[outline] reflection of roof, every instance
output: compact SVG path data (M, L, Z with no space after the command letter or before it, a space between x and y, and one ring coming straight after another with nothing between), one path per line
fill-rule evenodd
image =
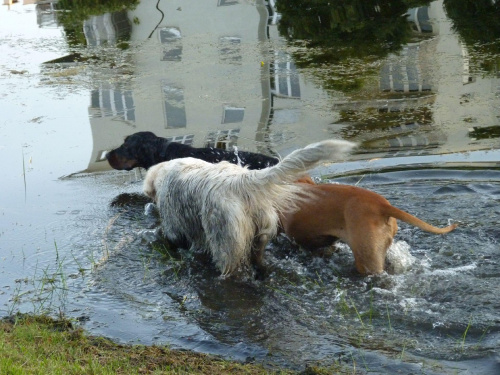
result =
M44 62L43 64L58 64L62 66L74 65L80 62L84 62L90 59L88 57L84 57L79 53L73 53L59 58Z

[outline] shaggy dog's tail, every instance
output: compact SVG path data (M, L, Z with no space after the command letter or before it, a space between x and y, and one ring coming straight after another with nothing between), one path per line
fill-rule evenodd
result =
M274 166L265 169L254 171L256 179L263 184L275 184L292 182L305 175L307 171L317 166L322 162L331 160L331 161L340 159L345 154L352 150L357 144L341 140L326 140L320 142L311 144L301 149L296 150L284 158L281 162Z

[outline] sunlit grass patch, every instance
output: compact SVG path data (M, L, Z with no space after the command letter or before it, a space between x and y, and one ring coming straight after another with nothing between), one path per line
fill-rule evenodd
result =
M77 328L68 320L55 320L45 316L35 316L18 315L0 320L0 374L80 374L84 373L101 374L271 374L292 374L289 370L275 370L252 364L243 364L208 355L184 351L174 351L166 347L154 346L121 345L104 338L88 336L81 329Z

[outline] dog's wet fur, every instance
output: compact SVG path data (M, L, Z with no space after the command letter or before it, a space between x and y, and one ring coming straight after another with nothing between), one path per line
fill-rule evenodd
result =
M252 170L226 162L214 164L195 158L183 158L161 163L151 167L146 174L143 189L144 193L154 200L159 210L164 234L169 242L175 246L182 246L188 244L193 251L204 250L209 252L216 266L223 275L233 274L240 266L251 263L262 274L262 260L266 244L277 234L280 214L293 211L300 200L308 198L299 196L303 189L301 185L292 182L306 175L307 171L323 161L338 159L353 148L354 144L346 141L330 140L310 145L305 148L294 151L275 166L259 170Z

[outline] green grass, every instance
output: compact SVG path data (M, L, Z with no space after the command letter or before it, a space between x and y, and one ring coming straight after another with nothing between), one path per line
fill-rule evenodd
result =
M0 320L0 374L167 374L293 374L290 370L275 370L252 364L244 364L225 360L212 356L184 351L174 351L165 347L155 346L121 345L104 338L88 336L80 329L75 329L68 320L56 320L43 316L32 316L19 315Z
M347 366L334 362L331 366L323 367L309 365L299 372L288 369L265 367L259 364L247 364L223 359L219 357L187 351L172 350L164 346L125 345L115 343L107 338L89 336L80 328L75 328L71 321L64 319L54 319L44 315L33 315L17 314L0 320L0 374L12 375L23 374L79 374L197 374L241 374L245 375L268 374L286 375L290 374L313 375L358 374L356 367Z

